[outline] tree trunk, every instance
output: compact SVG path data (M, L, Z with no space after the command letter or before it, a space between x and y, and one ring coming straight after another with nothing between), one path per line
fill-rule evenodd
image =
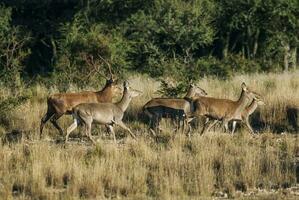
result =
M228 32L223 40L223 44L222 55L223 58L226 58L228 54L229 42L229 35L230 35Z
M247 42L245 46L246 48L246 55L247 59L250 59L251 57L250 49L249 42Z
M243 38L246 38L246 43L245 41L246 49L246 55L247 59L250 59L252 56L251 51L250 53L251 49L250 46L252 42L250 41L252 41L251 37L252 39L252 34L251 27L249 26L247 26L247 33L245 37Z
M236 39L231 43L231 46L230 51L234 51L236 47L237 44L241 38L240 35L238 35L234 38Z
M57 58L57 48L54 40L52 36L50 40L51 41L52 49L52 55L53 53L51 60L51 65L54 66Z
M285 43L284 46L284 71L288 71L289 65L289 55L290 47L289 43Z
M297 47L291 47L290 50L290 67L294 69L295 70L296 70L297 64Z
M258 41L260 32L259 29L258 29L255 35L254 39L253 52L252 57L255 58L256 56L257 51L258 47Z
M242 48L242 58L245 59L245 47L243 43Z

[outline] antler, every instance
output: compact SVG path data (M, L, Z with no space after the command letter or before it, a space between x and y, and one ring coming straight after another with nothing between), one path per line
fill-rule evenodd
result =
M109 78L105 75L106 74L100 73L99 66L94 59L92 55L89 55L89 56L85 54L82 55L87 64L88 65L92 67L93 67L94 70L89 73L88 76L90 76L94 71L98 73L100 75L106 79L107 79Z
M99 53L98 55L101 59L103 61L107 64L109 71L111 79L113 78L113 76L110 63L105 60Z

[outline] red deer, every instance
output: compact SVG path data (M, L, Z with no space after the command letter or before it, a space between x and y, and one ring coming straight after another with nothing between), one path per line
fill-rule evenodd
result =
M196 96L204 96L208 94L202 89L203 88L198 87L193 84L190 84L188 91L184 98L155 98L146 103L143 107L143 109L144 113L148 115L151 121L150 124L151 131L155 136L155 131L152 129L155 129L159 127L159 123L162 117L163 118L170 118L173 120L177 120L178 122L178 130L180 127L180 122L183 121L183 131L185 128L185 123L186 125L188 119L186 118L193 110L192 98ZM190 132L190 125L188 133Z
M261 99L255 96L251 103L243 112L241 116L241 119L234 119L233 122L232 131L232 135L234 132L236 127L236 123L239 121L243 122L252 134L254 134L254 132L249 122L249 116L256 110L259 105L265 105L264 101Z

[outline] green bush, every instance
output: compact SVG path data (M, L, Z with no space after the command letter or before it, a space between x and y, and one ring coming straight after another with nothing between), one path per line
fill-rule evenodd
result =
M11 22L12 10L0 5L0 75L1 79L0 81L4 83L8 86L15 87L19 87L21 84L21 79L20 77L22 72L25 67L25 62L26 58L30 55L30 50L27 44L31 41L30 34L20 26L13 26Z
M166 75L170 73L175 75L179 74L187 67L186 63L190 62L195 54L207 45L212 43L214 35L214 29L211 23L214 4L210 1L187 1L175 2L167 0L165 1L155 1L154 6L145 11L140 11L133 15L126 21L124 26L130 27L124 31L124 34L128 40L132 43L132 50L130 53L130 58L133 59L134 69L147 73L154 77Z
M161 80L161 85L159 91L158 89L158 93L165 97L183 97L184 95L187 91L189 84L184 81L180 81L178 82L174 85L171 84L165 80Z
M130 47L127 43L117 31L111 31L110 34L106 34L108 28L103 24L88 24L85 20L83 14L78 14L73 21L74 22L64 24L61 28L62 37L59 48L58 58L53 76L53 80L60 85L75 83L80 86L87 85L95 86L104 81L105 79L110 77L109 65L111 65L112 73L119 75L128 67L128 63L126 59L126 52Z

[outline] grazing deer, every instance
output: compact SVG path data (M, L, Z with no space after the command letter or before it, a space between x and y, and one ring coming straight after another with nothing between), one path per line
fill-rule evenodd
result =
M194 102L194 107L195 107L194 111L193 116L206 116L206 121L202 130L201 135L204 133L209 122L209 119L214 119L214 122L206 129L208 130L218 122L216 121L222 121L223 125L224 125L225 131L228 131L228 122L234 119L240 119L243 112L246 108L250 102L257 94L254 92L248 89L245 83L242 83L241 87L242 89L241 95L237 101L226 99L221 99L209 97L198 97Z
M112 134L116 143L115 133L113 129L113 125L117 125L128 131L134 139L136 138L130 129L123 123L122 119L126 110L127 109L132 98L139 96L142 92L132 89L130 89L127 83L128 82L124 82L124 86L123 97L119 102L115 103L83 103L78 105L72 109L72 114L74 119L74 123L69 127L67 128L67 132L65 142L67 142L70 133L77 127L79 123L85 126L85 132L92 142L95 143L91 136L91 126L93 122L99 124L106 125Z
M241 122L245 123L246 126L253 135L254 133L254 132L249 122L249 116L256 110L259 105L265 105L264 101L256 96L255 96L252 101L250 105L244 110L241 116L241 119L235 119L233 120L232 131L232 135L235 131L237 121L241 121Z
M47 110L46 114L42 117L40 127L40 139L42 136L42 132L45 125L49 119L54 126L54 127L59 130L60 134L63 135L63 129L58 125L57 120L65 114L71 114L73 107L81 103L91 103L108 102L112 102L113 96L121 91L117 86L117 81L113 79L113 76L111 71L111 67L109 63L101 57L108 66L110 74L110 78L101 73L98 73L102 76L106 78L106 83L103 89L99 91L94 92L90 91L86 91L77 93L62 93L54 94L48 97L47 102ZM91 65L95 67L95 64L91 56L90 60L86 59L90 66Z
M204 96L208 94L204 90L199 87L195 86L194 84L190 84L188 91L184 98L155 98L146 103L143 107L143 109L144 113L148 115L151 121L150 128L151 128L151 132L155 135L155 131L152 129L159 127L159 123L162 117L163 118L170 118L173 120L178 120L178 130L180 127L180 122L183 121L183 129L185 129L185 124L188 124L188 121L187 116L194 110L192 100L193 97L198 96ZM188 133L190 132L190 125Z

